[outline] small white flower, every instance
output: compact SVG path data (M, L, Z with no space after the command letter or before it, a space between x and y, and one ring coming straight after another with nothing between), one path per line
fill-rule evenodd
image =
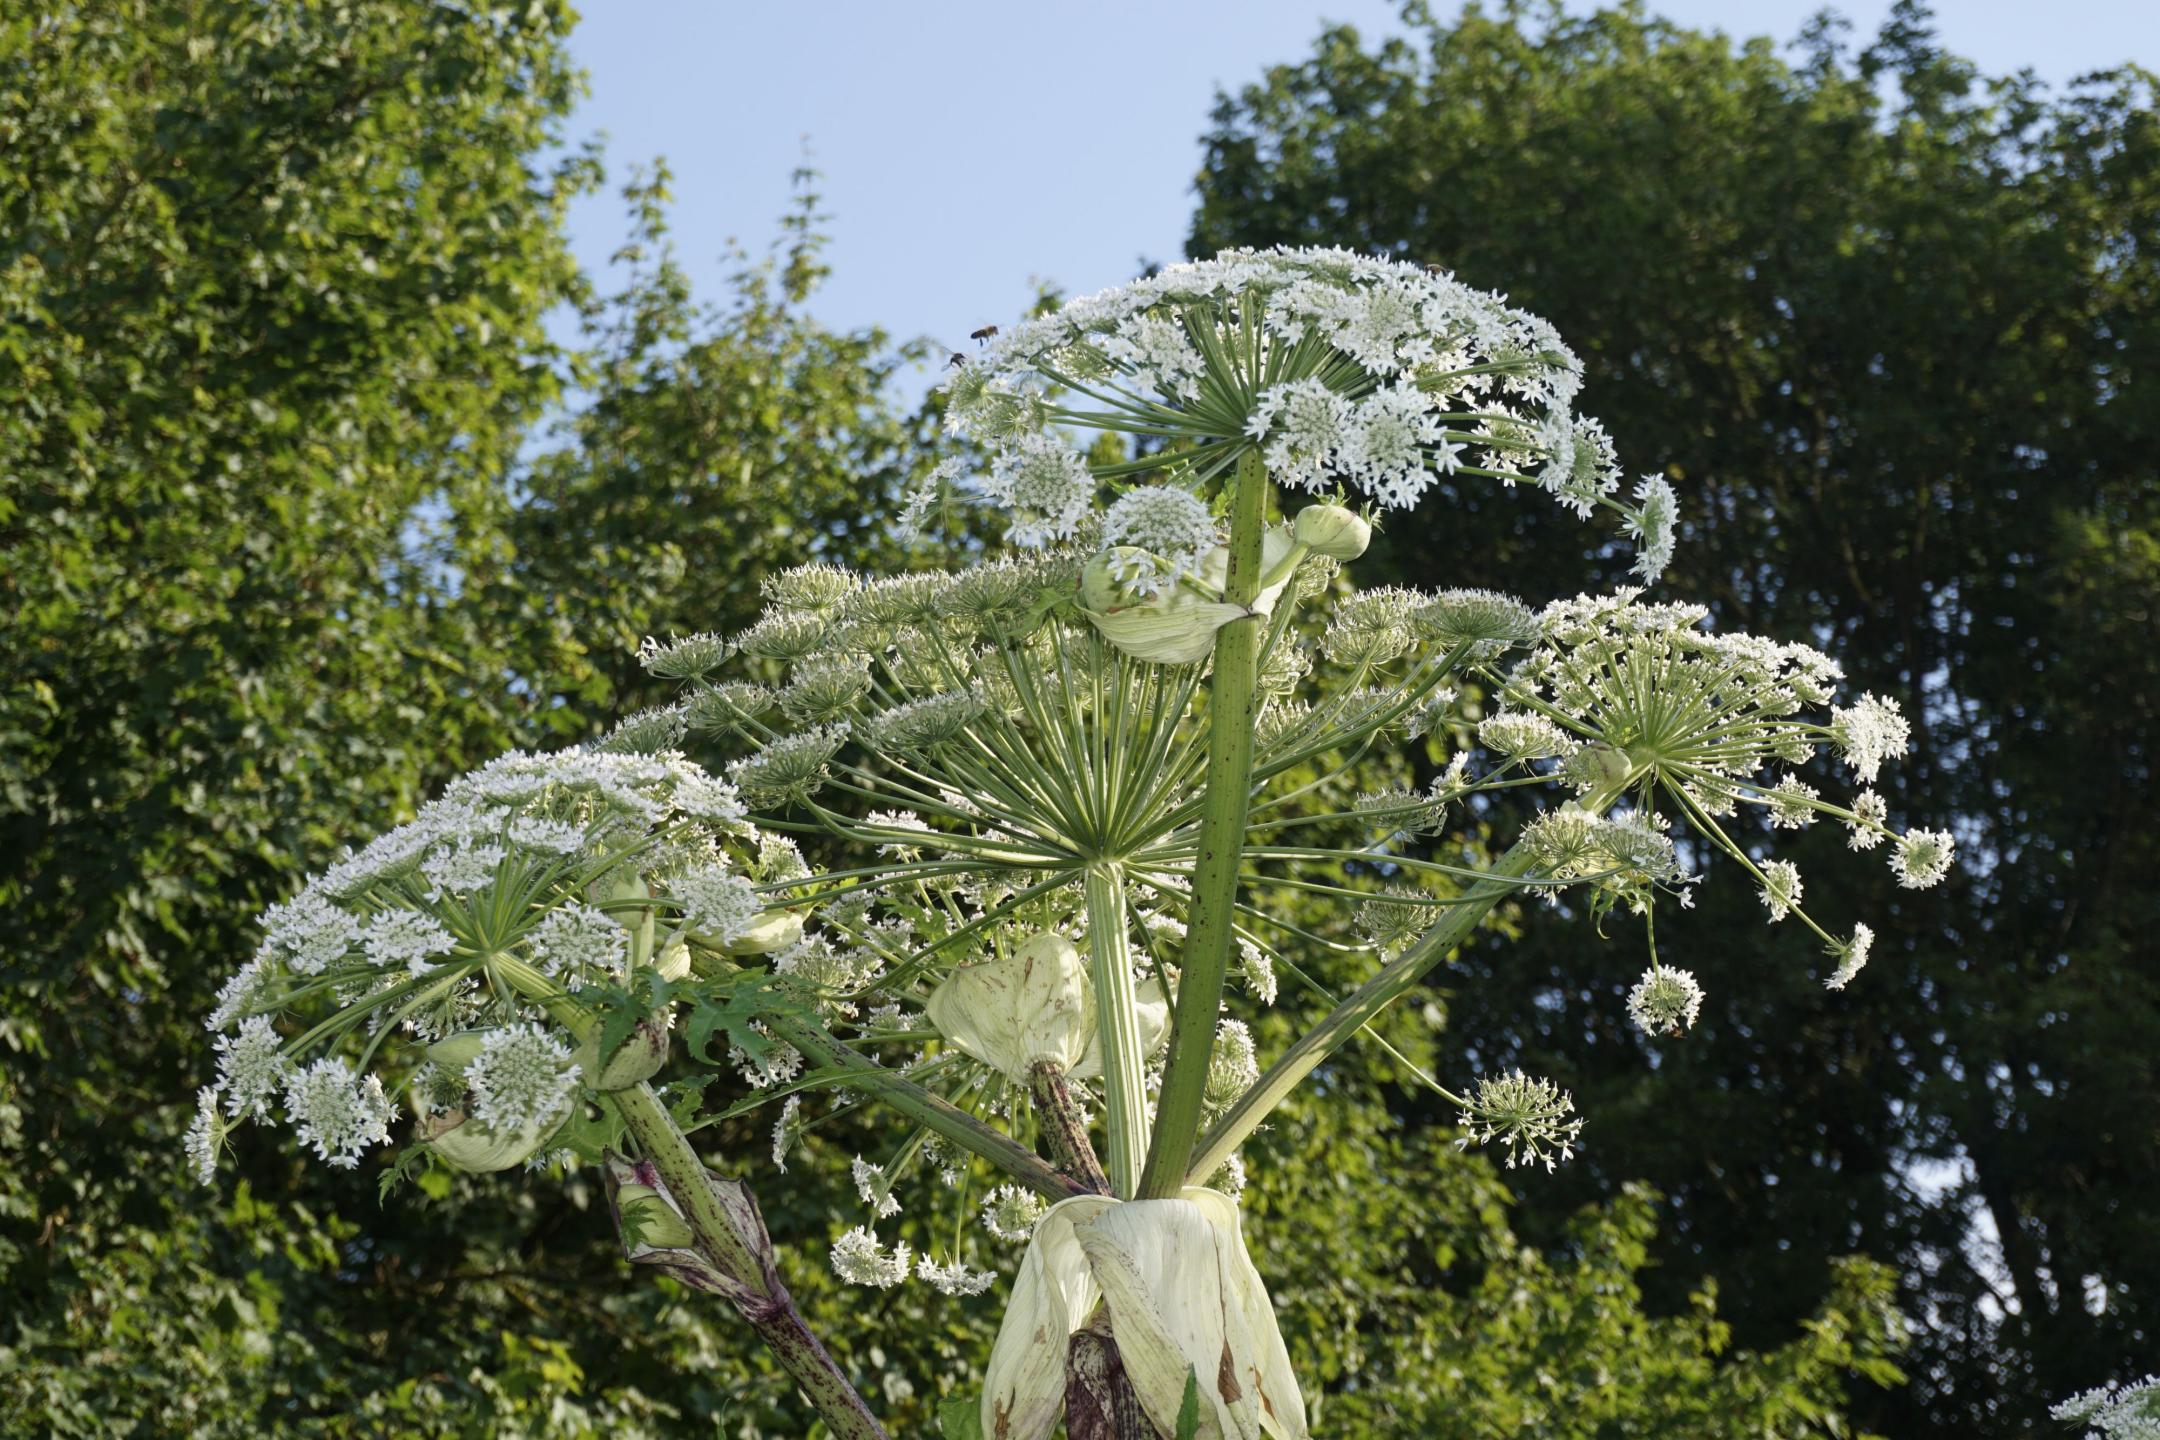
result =
M1771 923L1780 921L1799 905L1803 892L1803 881L1797 866L1792 861L1770 861L1761 867L1763 882L1761 897L1768 910Z
M1820 796L1817 790L1801 781L1795 775L1787 773L1767 796L1770 825L1777 829L1803 829L1812 825L1817 817L1815 803Z
M421 861L421 870L430 882L428 894L431 899L440 899L447 895L472 893L485 887L492 882L508 851L500 844L476 844L466 841L453 846L440 847Z
M583 846L585 835L583 827L575 823L538 816L522 816L511 820L507 833L513 842L526 849L558 857L574 854Z
M213 1183L224 1136L224 1121L219 1112L217 1089L206 1086L199 1089L196 1113L183 1139L184 1152L200 1183L207 1185Z
M344 961L360 938L359 922L311 888L265 912L262 921L270 946L296 975L314 975Z
M253 1016L241 1022L237 1035L217 1038L219 1077L216 1089L223 1093L227 1113L236 1119L248 1114L267 1121L272 1105L292 1066L281 1052L282 1042L268 1016Z
M347 1061L337 1057L324 1057L286 1077L284 1098L288 1116L303 1143L312 1147L317 1156L336 1168L354 1168L365 1148L389 1140L389 1125L397 1109L384 1093L379 1078L372 1074L357 1079Z
M1316 491L1326 487L1330 470L1351 421L1350 403L1317 378L1307 378L1271 387L1263 393L1247 424L1247 434L1266 443L1264 454L1272 479L1281 484Z
M1704 997L1701 987L1690 971L1655 964L1646 970L1627 998L1628 1013L1639 1029L1649 1035L1666 1034L1677 1035L1693 1026L1698 1016Z
M1227 1109L1259 1079L1255 1044L1249 1027L1239 1019L1225 1019L1219 1024L1205 1088L1205 1103L1214 1110Z
M384 966L404 966L416 974L426 972L431 956L449 953L455 946L454 936L438 921L422 912L404 909L391 909L379 913L369 920L362 933L361 944L371 963Z
M572 902L550 911L528 934L525 942L537 968L555 977L579 977L623 973L627 963L629 935L621 925L603 912L586 904Z
M681 903L684 928L720 946L731 944L750 931L764 910L764 901L748 879L714 868L671 877L666 883L670 894Z
M1884 761L1903 757L1909 747L1910 725L1895 702L1869 694L1864 694L1852 707L1833 709L1831 727L1833 742L1862 782L1873 784Z
M896 1242L889 1254L881 1247L873 1232L866 1227L854 1227L841 1236L831 1248L830 1260L835 1273L848 1283L885 1289L897 1285L907 1278L911 1267L910 1249L904 1241Z
M1854 797L1851 807L1856 820L1848 823L1848 846L1855 851L1870 851L1889 837L1884 827L1887 817L1887 804L1883 797L1871 790L1865 790Z
M992 1190L981 1207L981 1217L985 1228L997 1239L1009 1242L1028 1240L1044 1211L1044 1204L1034 1193L1007 1183Z
M1475 1093L1463 1103L1459 1119L1466 1132L1456 1143L1459 1150L1496 1141L1505 1147L1507 1167L1542 1162L1551 1173L1560 1161L1572 1158L1572 1147L1584 1123L1573 1115L1572 1097L1549 1081L1529 1077L1518 1069L1512 1074L1481 1078Z
M1833 952L1838 955L1840 962L1834 974L1825 981L1825 988L1842 991L1867 964L1874 937L1871 927L1856 923L1851 940Z
M957 1260L948 1265L935 1262L926 1254L917 1259L916 1275L946 1295L969 1296L980 1294L989 1289L997 1279L996 1272L975 1270Z
M1481 744L1513 760L1523 761L1564 756L1576 748L1578 742L1567 731L1545 716L1531 712L1508 712L1486 718L1479 725L1478 734Z
M1634 489L1636 506L1625 513L1624 528L1638 540L1638 553L1632 570L1647 584L1654 584L1669 565L1674 551L1678 501L1670 484L1660 477L1645 475Z
M984 487L987 494L1016 513L1006 537L1016 544L1035 546L1072 537L1092 504L1097 484L1083 457L1054 435L1031 434L1022 436L997 454Z
M1941 882L1953 868L1955 841L1950 831L1913 829L1900 838L1891 859L1893 871L1901 887L1926 890Z
M1102 536L1105 546L1127 546L1161 562L1158 566L1124 568L1145 572L1117 574L1134 594L1151 594L1196 568L1205 554L1217 543L1219 527L1204 501L1179 486L1166 484L1130 488L1110 506L1104 517Z
M462 1073L472 1096L472 1116L487 1128L505 1132L548 1127L567 1114L578 1087L580 1067L572 1062L572 1051L564 1041L534 1024L494 1030L485 1037L480 1051Z
M853 1160L851 1170L853 1180L863 1203L871 1209L877 1218L889 1218L900 1213L902 1208L900 1201L891 1192L891 1180L880 1165L868 1162L858 1155Z
M1351 413L1340 443L1340 465L1354 481L1384 507L1401 508L1413 507L1434 478L1426 463L1426 449L1441 439L1441 425L1431 414L1427 397L1411 386L1396 386L1379 390L1358 403Z

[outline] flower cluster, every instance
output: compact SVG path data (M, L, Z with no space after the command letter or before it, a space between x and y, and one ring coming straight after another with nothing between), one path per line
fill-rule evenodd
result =
M1638 573L1654 581L1671 558L1676 500L1664 479L1646 478L1624 496L1611 442L1599 423L1573 412L1582 366L1547 323L1436 269L1334 249L1233 250L1084 298L1010 328L943 382L948 427L988 450L980 491L1009 515L1008 539L1030 545L1079 537L1093 521L1098 484L1168 467L1200 486L1221 475L1247 450L1260 453L1276 483L1316 492L1347 486L1385 509L1414 507L1431 487L1466 477L1536 485L1582 517L1600 506L1615 510L1638 543ZM1093 467L1063 434L1107 430L1165 442L1127 459ZM1104 532L1131 528L1123 498L1109 509ZM1180 516L1172 535L1182 554L1192 555L1192 524ZM928 510L927 495L911 501L911 514Z
M1610 595L1555 602L1540 615L1538 638L1528 655L1503 671L1486 667L1507 708L1480 724L1480 741L1508 760L1557 760L1557 775L1582 795L1612 798L1633 789L1649 808L1661 800L1753 877L1770 922L1796 916L1822 939L1836 965L1827 986L1841 990L1865 965L1873 934L1864 924L1842 939L1817 926L1804 909L1804 877L1793 861L1759 858L1727 833L1724 823L1743 812L1757 813L1771 831L1805 829L1825 817L1843 824L1856 851L1891 845L1891 871L1902 886L1925 889L1943 881L1955 864L1952 834L1918 827L1899 834L1888 828L1888 805L1873 789L1862 789L1847 806L1828 800L1798 772L1828 749L1865 785L1908 748L1910 729L1896 703L1869 693L1847 707L1836 703L1843 674L1833 660L1809 646L1705 630L1707 610L1693 605L1641 603L1635 590Z
M2123 1385L2108 1385L2077 1395L2052 1407L2051 1418L2067 1424L2088 1427L2089 1440L2160 1440L2160 1376L2151 1376Z
M262 917L263 939L255 954L224 986L207 1026L217 1036L218 1081L205 1089L186 1148L206 1182L234 1122L284 1118L323 1160L346 1168L389 1139L401 1095L438 1157L467 1169L493 1169L531 1156L572 1114L580 1091L623 1071L577 1061L548 999L625 985L643 965L680 978L691 936L722 946L742 938L768 907L755 888L774 864L736 788L672 752L639 753L627 739L673 731L640 716L600 744L548 754L510 753L456 780L408 822L340 859ZM399 1038L428 1056L400 1053Z

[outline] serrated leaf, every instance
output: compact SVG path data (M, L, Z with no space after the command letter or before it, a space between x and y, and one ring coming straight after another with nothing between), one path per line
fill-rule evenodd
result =
M1176 1422L1175 1440L1195 1440L1200 1422L1200 1408L1197 1372L1189 1367L1187 1385L1181 1402Z
M614 1102L603 1097L589 1107L579 1105L553 1139L555 1147L571 1149L581 1160L591 1164L600 1164L608 1151L619 1148L626 1127Z
M694 1126L704 1093L717 1077L710 1073L684 1078L665 1087L662 1096L671 1117L678 1127L687 1129Z

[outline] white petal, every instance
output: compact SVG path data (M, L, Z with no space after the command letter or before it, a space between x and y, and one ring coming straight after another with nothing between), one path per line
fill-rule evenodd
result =
M1055 1429L1063 1410L1069 1336L1086 1322L1100 1297L1074 1226L1119 1203L1105 1196L1080 1196L1054 1204L1038 1222L1016 1278L1001 1327L988 1361L980 1418L985 1440L1045 1440Z

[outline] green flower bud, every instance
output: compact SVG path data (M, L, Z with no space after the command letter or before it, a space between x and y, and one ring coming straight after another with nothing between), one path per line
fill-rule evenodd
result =
M663 1067L669 1053L670 1033L665 1013L657 1013L637 1023L627 1038L618 1044L602 1063L599 1026L577 1049L574 1056L582 1074L593 1088L604 1093L628 1089L649 1079Z
M1297 514L1293 523L1293 537L1317 554L1339 561L1354 560L1364 553L1370 542L1371 526L1363 518L1345 507L1328 504L1309 505Z
M668 1195L653 1187L633 1182L617 1184L614 1194L619 1226L629 1244L663 1250L688 1248L694 1244L694 1234Z
M772 953L788 949L801 941L804 923L802 914L794 911L778 910L765 913L753 925L725 947L726 954L740 956Z
M492 1173L521 1165L544 1147L558 1125L532 1125L513 1130L499 1130L486 1126L456 1109L431 1115L421 1122L421 1133L438 1157L455 1169L469 1173Z

